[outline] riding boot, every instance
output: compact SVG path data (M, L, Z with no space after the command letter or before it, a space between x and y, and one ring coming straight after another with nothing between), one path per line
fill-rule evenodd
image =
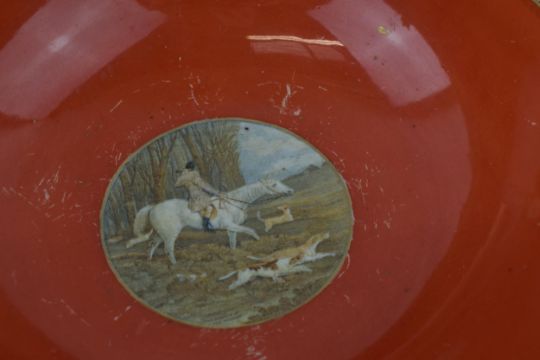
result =
M214 232L214 230L210 222L210 218L208 217L203 217L203 230L206 232Z

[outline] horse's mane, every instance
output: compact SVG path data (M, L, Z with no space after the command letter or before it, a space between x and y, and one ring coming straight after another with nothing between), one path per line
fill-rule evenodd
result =
M261 183L262 182L258 181L257 182L245 185L233 190L226 193L226 196L231 198L232 199L243 200L246 196L250 199L256 190L258 194L260 190L259 190Z

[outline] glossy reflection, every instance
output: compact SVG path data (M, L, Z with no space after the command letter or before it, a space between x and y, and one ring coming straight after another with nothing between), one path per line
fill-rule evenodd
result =
M447 88L449 84L449 79L432 49L413 25L406 26L402 23L400 15L382 0L335 0L309 12L312 17L317 20L336 36L362 65L372 80L388 97L393 104L400 106L419 101L435 94Z
M164 21L165 17L162 13L155 11L148 11L133 0L121 0L117 1L103 0L82 1L54 0L47 3L30 18L0 52L0 111L7 115L15 116L24 119L40 119L46 116L59 105L62 100L71 94L73 90L121 53L143 38Z

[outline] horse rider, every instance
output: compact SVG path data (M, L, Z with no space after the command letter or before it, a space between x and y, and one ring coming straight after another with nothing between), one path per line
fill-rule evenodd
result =
M188 206L191 211L198 212L202 218L203 229L208 232L213 231L210 221L212 214L215 210L215 208L212 204L211 196L223 197L222 193L214 188L203 179L197 170L194 161L190 161L186 163L185 168L181 173L175 184L176 187L186 187L189 194L189 201Z

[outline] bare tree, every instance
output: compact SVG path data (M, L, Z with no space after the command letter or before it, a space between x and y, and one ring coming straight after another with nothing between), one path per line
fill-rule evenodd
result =
M182 137L188 148L202 176L214 185L222 190L231 190L244 184L245 182L240 170L239 156L237 140L238 126L224 121L222 122L210 122L187 128L181 130Z
M200 172L201 176L218 189L228 191L243 185L245 181L241 172L237 137L238 133L238 125L227 121L217 121L197 124L180 130L164 136L151 143L125 164L116 181L111 188L106 205L106 212L112 221L105 222L109 236L118 235L119 232L130 231L138 208L153 203L159 202L172 197L181 196L184 192L174 188L175 176L176 171L182 169L187 161L193 160Z

